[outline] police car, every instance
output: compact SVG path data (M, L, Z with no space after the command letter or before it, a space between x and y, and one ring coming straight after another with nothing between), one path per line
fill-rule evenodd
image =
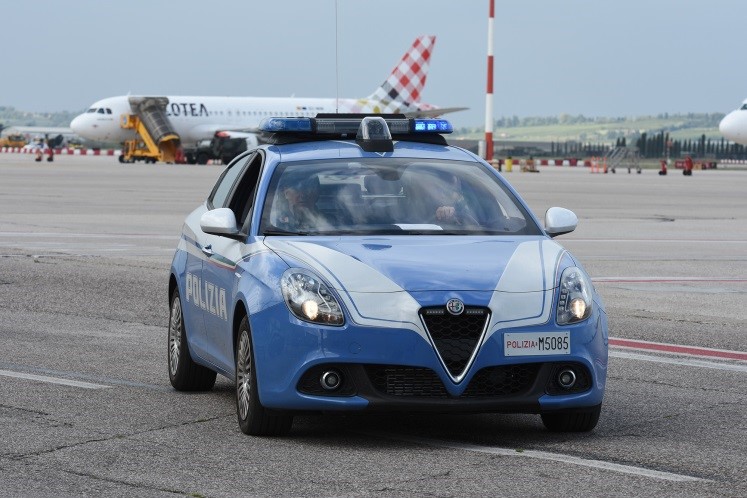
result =
M591 431L598 422L605 387L608 350L607 318L601 300L581 264L552 238L575 229L578 217L564 208L552 207L546 212L543 227L503 177L475 154L446 144L443 134L453 131L449 121L408 119L403 116L320 115L315 118L268 118L261 124L265 144L244 153L228 165L205 202L187 216L170 271L169 293L168 366L171 385L179 391L210 390L218 373L234 380L238 422L244 434L281 436L290 430L295 412L394 410L429 412L493 412L538 414L550 431Z

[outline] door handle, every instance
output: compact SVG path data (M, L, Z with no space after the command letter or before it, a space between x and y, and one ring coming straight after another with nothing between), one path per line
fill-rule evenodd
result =
M214 253L212 249L212 245L210 244L206 246L202 246L201 249L204 254L208 256L212 256Z

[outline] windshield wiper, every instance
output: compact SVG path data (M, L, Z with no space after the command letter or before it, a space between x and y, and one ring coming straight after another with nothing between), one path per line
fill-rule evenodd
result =
M262 232L264 236L305 236L309 235L309 232L303 231L290 231L279 229L268 229Z

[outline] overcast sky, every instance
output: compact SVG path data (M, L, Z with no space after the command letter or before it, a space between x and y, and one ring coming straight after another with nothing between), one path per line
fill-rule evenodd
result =
M2 3L0 34L0 104L28 111L81 111L100 98L126 94L334 97L336 93L335 60L335 0L220 0L214 1L106 0L17 0ZM747 65L744 61L747 0L496 0L494 115L546 116L564 113L592 116L635 116L670 112L729 112L747 98ZM416 36L429 33L437 37L426 87L421 100L440 106L465 106L471 109L450 116L456 126L484 126L488 0L337 0L339 97L366 97L383 81Z

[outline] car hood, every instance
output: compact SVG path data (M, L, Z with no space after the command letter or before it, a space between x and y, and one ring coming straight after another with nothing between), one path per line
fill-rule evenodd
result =
M497 291L518 293L544 291L556 286L555 272L565 251L560 245L544 237L532 237L412 236L399 236L386 238L324 238L312 240L269 237L264 242L290 266L306 266L318 273L335 289L350 292L362 293L440 291Z

